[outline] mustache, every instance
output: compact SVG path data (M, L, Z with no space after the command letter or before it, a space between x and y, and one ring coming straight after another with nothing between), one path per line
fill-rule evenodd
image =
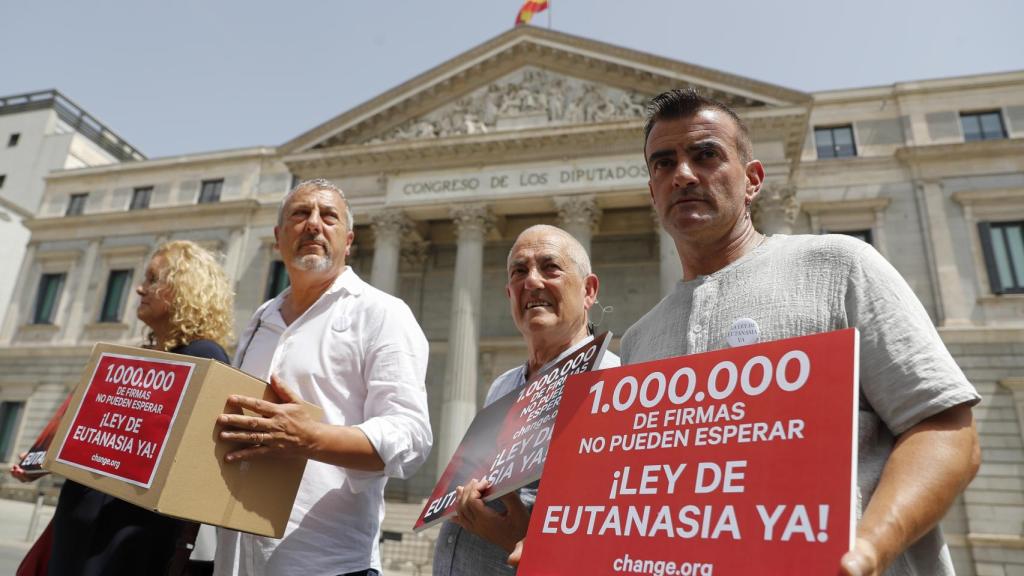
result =
M314 243L324 248L324 250L329 252L329 247L326 238L323 234L319 234L315 235L306 233L299 238L296 243L296 247L302 246L303 244L310 243Z
M696 188L686 188L684 189L677 189L673 191L670 199L670 203L675 203L680 201L697 200L705 201L708 199L708 195L703 190Z

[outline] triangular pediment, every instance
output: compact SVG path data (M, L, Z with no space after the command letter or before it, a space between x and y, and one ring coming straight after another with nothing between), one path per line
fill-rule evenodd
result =
M692 86L739 109L762 109L806 104L811 98L808 94L677 61L548 30L526 26L509 31L299 136L281 147L285 155L353 145L438 139L530 129L619 122L642 117L645 101L655 94L672 87Z
M475 90L426 114L411 119L385 133L369 138L366 143L427 139L518 130L530 128L563 126L642 118L645 104L651 95L585 80L552 72L533 66L527 66Z

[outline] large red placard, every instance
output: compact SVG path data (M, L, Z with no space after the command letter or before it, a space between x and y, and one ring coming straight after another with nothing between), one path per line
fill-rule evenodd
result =
M629 574L747 576L793 574L836 574L841 556L851 547L854 532L858 386L858 339L855 328L840 331L658 361L572 376L566 384L518 574L522 575Z
M99 360L56 457L59 461L147 488L151 485L194 368L192 363L104 353Z

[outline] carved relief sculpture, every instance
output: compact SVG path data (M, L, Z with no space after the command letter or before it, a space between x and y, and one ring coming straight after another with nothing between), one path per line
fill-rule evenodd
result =
M499 120L518 117L540 115L541 122L548 124L575 124L587 122L602 122L643 117L646 95L560 76L536 68L526 68L476 91L438 110L411 120L391 130L383 136L371 139L367 143L426 139L471 134L479 134L499 130Z

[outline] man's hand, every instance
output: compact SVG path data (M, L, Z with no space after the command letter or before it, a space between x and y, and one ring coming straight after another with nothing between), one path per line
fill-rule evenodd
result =
M523 548L525 540L525 537L523 540L519 540L515 545L514 549L507 559L507 564L514 567L518 567L520 562Z
M259 416L248 416L240 414L220 414L218 422L226 427L220 434L220 440L247 444L248 447L228 453L224 459L231 462L269 455L287 457L310 458L316 451L322 424L312 419L303 407L299 396L275 376L271 376L270 385L282 402L276 403L255 398L233 395L228 398L228 406L239 409L248 409Z
M457 488L457 512L453 522L470 532L501 547L508 552L513 552L517 542L525 537L529 521L529 513L515 491L500 498L507 510L502 513L486 506L483 500L483 493L492 486L490 481L472 479L466 486Z
M20 467L19 463L27 456L27 452L22 452L18 455L16 463L11 466L10 473L13 477L21 482L26 483L33 481L42 476L40 475L28 475L25 470Z
M883 570L879 565L878 554L873 544L863 538L858 538L855 542L853 549L846 553L841 560L841 576L881 576Z

